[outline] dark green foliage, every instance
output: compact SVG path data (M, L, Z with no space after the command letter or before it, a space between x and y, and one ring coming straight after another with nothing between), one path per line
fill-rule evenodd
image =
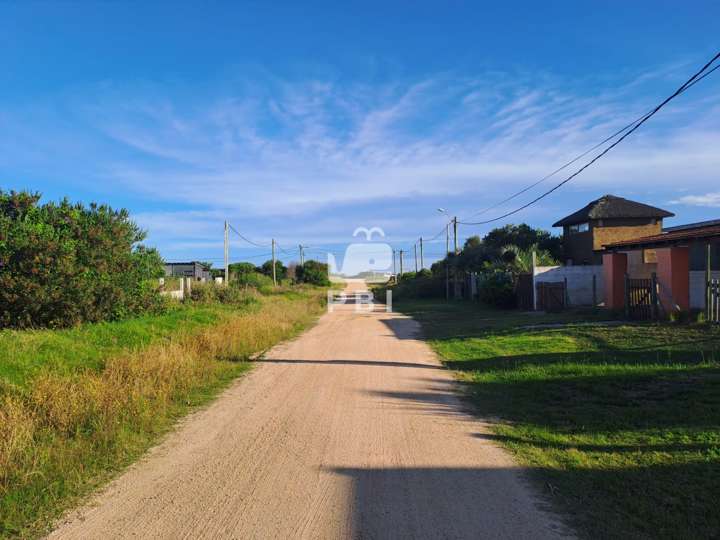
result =
M548 232L540 229L535 229L525 224L515 225L509 224L503 227L491 230L483 239L483 243L486 247L499 251L505 246L510 245L514 245L523 250L527 250L534 246L542 250L550 252L551 256L556 259L562 259L562 251L561 238L553 236Z
M328 277L328 265L314 260L308 260L302 265L298 265L295 269L295 277L298 282L306 283L321 286L330 286L330 281Z
M240 262L238 263L229 264L228 269L231 276L235 276L260 271L257 267L251 263L247 262Z
M92 204L87 208L81 203L73 204L66 199L56 203L39 204L40 195L36 193L0 192L0 327L61 327L86 322L118 319L145 311L160 310L164 305L153 279L163 275L162 260L156 250L135 245L144 239L145 233L130 219L127 210L114 210L108 206Z
M413 272L403 274L397 284L392 287L394 298L402 299L417 298L445 298L445 281L444 274L441 276L434 275L430 270L424 269L417 273ZM384 298L384 291L378 290L378 298Z
M287 267L283 265L280 261L275 261L276 275L276 279L279 281L287 277ZM262 265L259 269L261 273L271 277L273 276L273 260L268 260L262 264Z
M479 287L479 296L481 301L489 305L501 308L513 308L516 304L516 296L514 290L513 280L511 275L502 271L496 271L484 274Z
M232 285L237 286L254 288L262 292L268 291L272 289L273 283L272 279L264 274L257 272L240 273L233 278Z

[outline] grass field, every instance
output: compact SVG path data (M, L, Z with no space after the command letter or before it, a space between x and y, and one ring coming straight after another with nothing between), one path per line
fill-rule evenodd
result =
M82 497L143 454L181 416L209 399L249 368L248 357L294 335L313 322L322 311L325 289L302 288L265 296L254 296L240 306L206 305L184 305L162 315L53 331L0 332L0 537L32 537L40 535L63 510L79 502Z
M720 485L720 328L697 325L645 324L614 326L571 324L588 318L587 314L527 315L483 309L476 304L409 301L395 303L396 309L416 317L422 323L426 337L448 366L457 371L480 415L497 419L491 438L511 449L553 500L587 538L718 538L720 523L717 496ZM526 326L568 322L563 327Z

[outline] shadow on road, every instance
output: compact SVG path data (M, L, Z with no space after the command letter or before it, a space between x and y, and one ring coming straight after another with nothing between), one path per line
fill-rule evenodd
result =
M354 529L361 538L422 538L563 538L569 534L566 528L543 513L535 500L525 495L517 469L501 468L430 467L423 468L335 468L330 471L352 478Z
M255 360L255 362L260 363L293 364L335 365L353 365L362 366L385 367L392 367L413 368L437 370L441 370L446 369L439 365L408 362L379 360L347 360L339 359L335 360L283 359L264 358Z

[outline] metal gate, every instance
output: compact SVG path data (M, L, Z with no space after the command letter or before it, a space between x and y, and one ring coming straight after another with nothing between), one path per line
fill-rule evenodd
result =
M564 282L537 282L537 309L549 312L560 311L566 307L566 288Z
M657 281L656 276L654 273L651 278L631 278L625 275L625 306L626 318L641 320L654 320L658 319L659 305L657 291Z
M720 323L720 279L711 279L706 283L707 291L706 299L707 313L707 320L711 322Z

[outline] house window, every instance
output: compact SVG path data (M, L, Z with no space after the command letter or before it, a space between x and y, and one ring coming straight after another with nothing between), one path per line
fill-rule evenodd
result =
M585 232L589 231L589 225L586 221L586 223L574 224L569 226L568 230L570 234Z

